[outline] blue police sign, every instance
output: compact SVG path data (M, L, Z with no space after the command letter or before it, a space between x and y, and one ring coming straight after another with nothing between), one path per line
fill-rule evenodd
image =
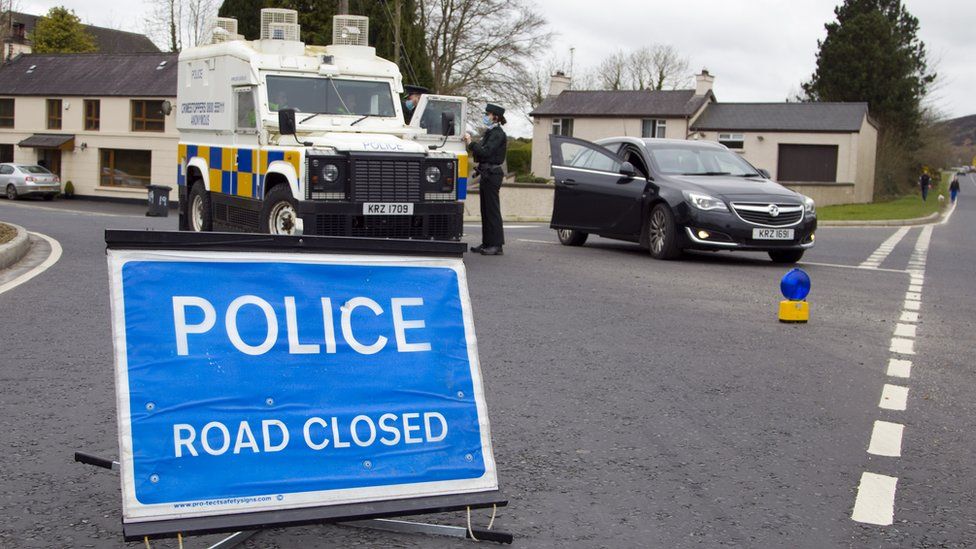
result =
M485 491L498 488L463 262L454 259L258 253L109 250L124 516L125 521L144 521Z

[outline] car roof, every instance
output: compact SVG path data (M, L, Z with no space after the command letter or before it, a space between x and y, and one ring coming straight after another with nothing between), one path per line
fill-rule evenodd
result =
M659 138L641 138L626 136L621 136L601 139L594 142L598 144L603 145L614 143L627 143L639 146L644 146L649 149L671 145L676 145L687 146L706 149L728 149L724 145L711 141Z

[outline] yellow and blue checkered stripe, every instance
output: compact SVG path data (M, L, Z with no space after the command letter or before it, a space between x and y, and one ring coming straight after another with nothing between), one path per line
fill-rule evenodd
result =
M467 177L469 168L468 163L468 155L465 153L459 153L458 156L457 191L457 200L463 200L466 198L467 186Z
M185 166L193 157L200 157L206 161L209 172L211 191L246 198L264 198L265 177L271 163L277 161L286 161L294 167L296 174L301 174L301 153L297 151L226 147L199 145L180 143L178 147L178 186L186 186Z

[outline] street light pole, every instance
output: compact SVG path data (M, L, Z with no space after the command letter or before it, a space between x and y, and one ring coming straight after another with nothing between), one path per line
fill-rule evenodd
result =
M348 15L349 11L349 4L348 0L340 0L339 5L338 11L339 15Z

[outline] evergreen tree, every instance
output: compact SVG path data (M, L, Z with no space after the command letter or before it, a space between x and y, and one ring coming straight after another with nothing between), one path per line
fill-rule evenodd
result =
M59 6L50 9L46 16L39 18L31 35L32 51L36 53L81 53L97 51L97 46L94 38L80 21L74 12Z
M338 11L338 0L225 0L219 11L220 16L238 18L238 32L250 40L257 39L260 33L260 9L269 7L297 10L302 39L306 44L329 45L332 39L332 18ZM416 0L401 0L401 39L403 43L399 65L406 83L430 86L432 82L430 67L424 46L424 31L417 22L416 12L418 8ZM350 14L369 16L370 20L369 45L376 47L378 57L394 60L394 8L392 0L352 0L350 4Z
M917 37L919 21L905 9L900 0L844 0L843 4L835 8L836 21L826 24L827 37L818 43L817 66L811 80L803 85L803 89L809 99L825 101L867 101L872 114L881 124L884 131L893 131L909 141L908 145L914 148L922 118L921 102L936 75L928 73L925 46Z

